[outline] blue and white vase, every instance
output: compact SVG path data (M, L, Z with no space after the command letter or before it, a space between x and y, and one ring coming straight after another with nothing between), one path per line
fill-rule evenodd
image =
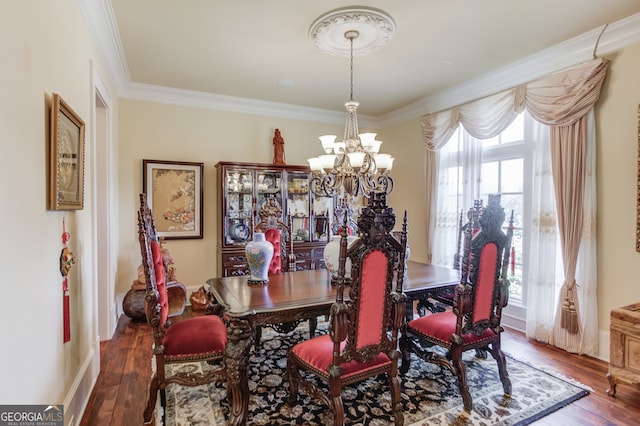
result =
M268 274L270 262L271 262L274 252L274 248L271 242L267 241L264 233L255 232L252 241L247 242L245 249L246 257L249 267L250 276L248 280L248 284L267 284L269 280Z

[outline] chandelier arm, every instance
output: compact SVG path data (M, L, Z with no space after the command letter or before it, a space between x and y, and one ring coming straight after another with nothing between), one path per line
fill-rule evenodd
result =
M394 181L393 180L389 175L385 173L377 177L377 185L380 189L379 193L380 192L385 192L386 195L390 194L393 189L394 185Z

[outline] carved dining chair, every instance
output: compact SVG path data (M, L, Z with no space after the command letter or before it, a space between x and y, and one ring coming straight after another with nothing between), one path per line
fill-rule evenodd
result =
M511 394L511 383L507 373L505 357L501 349L501 318L502 310L508 303L509 284L507 274L513 230L513 211L506 234L501 228L506 214L500 204L500 197L490 195L488 205L482 209L479 218L479 231L472 237L473 227L467 227L461 269L461 281L456 287L454 301L452 310L428 315L412 320L407 323L400 339L400 346L402 353L401 374L409 371L412 353L425 361L434 363L447 368L457 377L458 385L463 401L464 409L469 412L472 408L472 399L467 385L465 364L462 358L464 352L471 350L487 350L497 362L500 379L506 396ZM440 347L447 351L444 355L433 347Z
M347 219L341 230L340 253L336 300L330 308L329 333L297 344L290 350L287 360L287 368L290 384L289 406L295 405L299 387L308 395L319 399L333 411L334 425L344 425L345 415L341 394L343 387L383 374L388 380L391 396L391 409L397 426L404 423L401 400L401 389L398 377L398 334L405 321L406 297L402 292L407 236L407 221L405 212L400 241L392 236L391 231L395 223L395 216L392 209L386 206L386 194L374 194L370 200L369 206L364 209L358 221L359 240L347 248ZM347 257L352 262L350 287L345 285L345 266ZM311 375L316 376L320 381L306 380Z
M158 240L152 213L147 204L145 193L140 195L140 208L138 212L138 232L146 283L145 310L147 320L152 329L154 343L153 352L155 359L155 370L151 380L148 399L143 415L145 424L151 423L159 390L161 394L161 405L165 408L165 387L174 382L186 386L197 386L227 379L222 360L227 341L227 328L220 317L213 315L207 315L172 321L168 317L169 306L161 248ZM209 361L212 369L204 373L178 373L168 376L165 367L169 365L196 361Z
M264 200L258 212L258 219L254 228L254 232L263 232L267 241L271 242L274 248L274 254L269 266L269 275L279 274L290 271L295 271L296 257L293 248L293 240L291 237L291 222L287 225L282 221L283 215L282 207L276 198L271 197ZM302 320L295 321L277 324L268 325L281 334L288 333L294 330ZM254 331L255 335L254 344L255 351L259 350L262 332L262 326L256 325ZM314 336L317 325L317 319L311 319L309 323L310 336Z

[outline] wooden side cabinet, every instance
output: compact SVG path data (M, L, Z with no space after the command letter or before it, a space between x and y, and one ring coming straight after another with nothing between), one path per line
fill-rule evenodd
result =
M610 356L609 369L607 376L609 383L609 389L605 392L612 397L616 394L616 387L617 383L633 384L640 383L640 303L638 303L611 310L610 315Z

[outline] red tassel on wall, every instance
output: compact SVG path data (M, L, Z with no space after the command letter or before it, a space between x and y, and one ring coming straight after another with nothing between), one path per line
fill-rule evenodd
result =
M60 255L60 271L63 277L63 281L62 285L63 289L63 343L70 341L70 300L68 280L68 274L71 267L75 262L74 256L67 246L67 243L70 238L70 234L66 231L64 219L63 220L63 229L62 238L63 248Z
M69 296L68 281L67 277L64 277L63 282L63 342L65 343L70 341L70 303Z
M511 249L511 274L514 275L515 275L515 247L512 246Z

